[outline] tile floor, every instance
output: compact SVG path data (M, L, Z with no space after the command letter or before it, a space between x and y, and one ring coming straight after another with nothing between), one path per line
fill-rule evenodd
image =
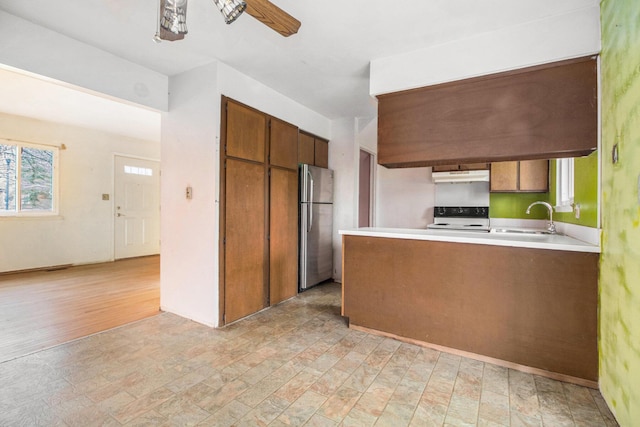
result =
M349 329L339 315L340 285L328 284L310 290L282 304L222 329L212 329L167 313L0 364L0 426L173 426L192 425L215 426L469 426L617 426L598 391L559 382Z

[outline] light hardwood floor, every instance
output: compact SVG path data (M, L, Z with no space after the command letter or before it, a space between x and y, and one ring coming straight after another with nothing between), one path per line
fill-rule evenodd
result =
M121 260L114 262L72 267L61 270L30 272L0 275L0 362L5 361L53 346L158 314L160 297L159 256Z

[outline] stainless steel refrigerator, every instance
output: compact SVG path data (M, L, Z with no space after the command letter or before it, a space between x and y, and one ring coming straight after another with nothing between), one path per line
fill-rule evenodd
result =
M300 195L299 199L300 247L299 290L303 291L332 277L333 263L332 233L333 225L332 215L333 211L333 170L302 164L299 169Z

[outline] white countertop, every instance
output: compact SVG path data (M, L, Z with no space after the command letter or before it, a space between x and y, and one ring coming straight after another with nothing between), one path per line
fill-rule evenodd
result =
M599 253L601 247L563 235L532 234L487 232L470 232L450 230L439 230L365 227L356 229L340 230L339 234L346 235L406 239L464 243L528 248L582 252Z

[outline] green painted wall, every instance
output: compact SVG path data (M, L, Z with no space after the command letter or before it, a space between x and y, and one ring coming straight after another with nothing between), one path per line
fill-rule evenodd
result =
M574 159L574 204L580 204L580 218L576 220L574 212L560 212L554 213L554 220L561 222L570 223L595 228L598 226L598 212L597 208L598 200L598 153L597 151L588 156ZM555 184L556 176L556 161L550 161L550 182ZM549 199L555 203L556 197L556 190L555 185L551 185Z
M598 153L595 152L588 156L575 159L574 172L575 192L574 196L575 202L581 205L580 219L576 219L573 212L565 213L554 212L554 221L570 223L597 228ZM532 208L530 215L526 215L526 210L530 203L540 200L555 204L555 161L551 160L550 165L550 191L546 193L490 193L490 215L494 218L539 219L547 219L546 208L539 206Z
M601 5L602 47L601 61L602 77L602 145L603 152L602 179L602 220L603 234L600 273L600 385L602 393L622 427L638 426L640 422L640 207L638 199L638 182L640 171L640 3L636 0L602 0ZM609 153L617 142L619 149L619 162L613 165Z
M490 217L495 218L536 219L547 219L547 209L542 206L537 206L531 209L531 215L526 215L526 209L532 202L539 201L549 201L549 193L490 193Z

